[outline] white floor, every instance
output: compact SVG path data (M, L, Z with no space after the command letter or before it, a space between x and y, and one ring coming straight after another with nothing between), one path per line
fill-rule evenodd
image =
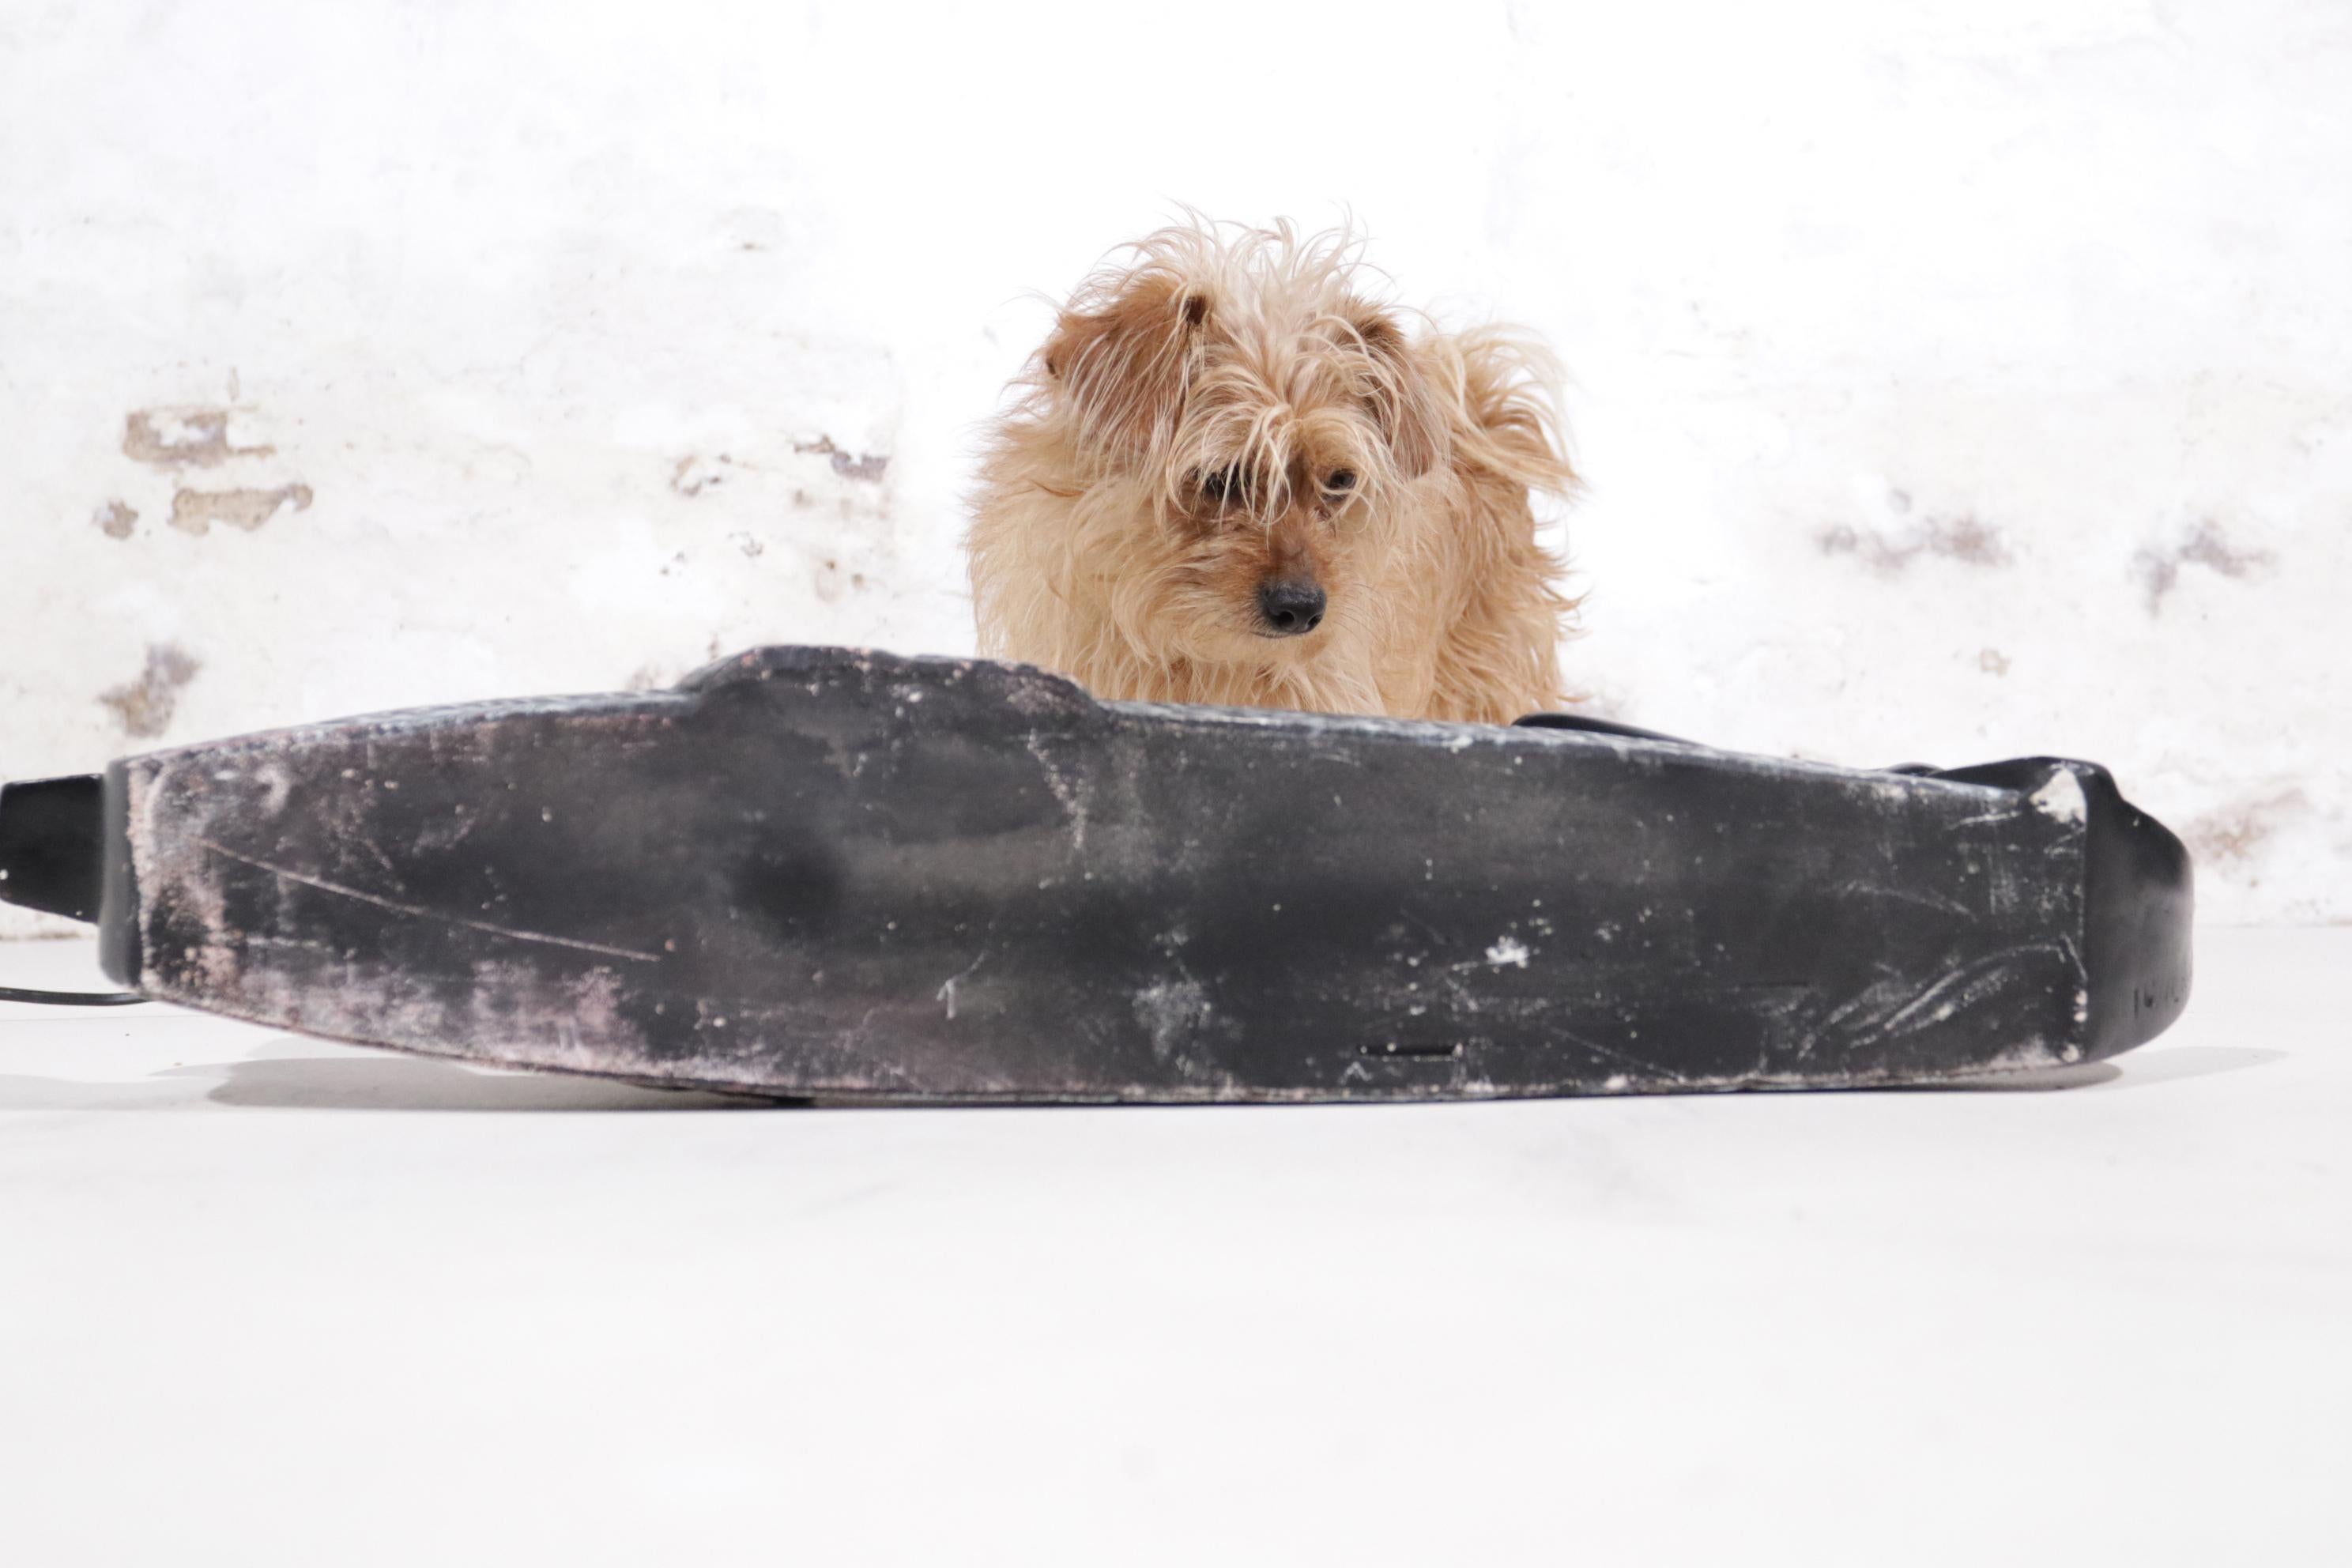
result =
M2173 1033L2076 1087L2029 1091L1744 1096L1381 1109L889 1111L765 1110L346 1049L179 1012L0 1010L0 1557L12 1563L2352 1563L2352 929L2205 934L2196 1002ZM0 984L93 982L83 943L0 942Z

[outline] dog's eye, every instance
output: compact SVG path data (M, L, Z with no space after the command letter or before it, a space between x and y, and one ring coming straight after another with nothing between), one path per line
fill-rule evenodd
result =
M1328 476L1325 481L1326 489L1336 494L1344 494L1353 489L1359 478L1353 470L1342 468L1335 471Z
M1223 505L1240 498L1241 483L1238 469L1230 468L1205 472L1200 485L1204 499L1214 504Z

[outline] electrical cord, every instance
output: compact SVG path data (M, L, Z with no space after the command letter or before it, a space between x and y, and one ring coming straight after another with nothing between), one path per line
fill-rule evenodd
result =
M37 1006L130 1006L136 1002L146 1002L146 997L136 992L42 992L19 985L0 985L0 1002L29 1002Z
M37 1005L104 1007L128 1005L147 1002L149 998L135 993L62 992L0 985L0 1002L13 1002Z

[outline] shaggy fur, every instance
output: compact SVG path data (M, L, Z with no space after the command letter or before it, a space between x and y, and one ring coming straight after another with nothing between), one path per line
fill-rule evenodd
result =
M1360 292L1356 247L1344 233L1300 239L1288 225L1243 231L1196 223L1152 235L1083 284L1019 384L1024 394L993 427L968 542L982 650L1061 670L1102 697L1499 722L1560 703L1557 647L1572 604L1553 585L1560 565L1538 544L1530 493L1570 489L1541 349L1502 328L1407 337L1395 313Z

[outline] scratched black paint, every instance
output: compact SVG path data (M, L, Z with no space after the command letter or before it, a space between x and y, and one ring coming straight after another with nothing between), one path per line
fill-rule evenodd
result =
M514 702L349 721L127 759L109 773L108 953L116 977L163 998L334 1037L491 1061L771 1093L882 1099L1138 1100L1383 1099L1902 1082L2096 1058L2152 1037L2179 1013L2188 987L2186 857L2094 766L2041 759L1927 778L1778 763L1639 736L1096 703L1065 681L1015 666L783 647L725 661L669 693Z

